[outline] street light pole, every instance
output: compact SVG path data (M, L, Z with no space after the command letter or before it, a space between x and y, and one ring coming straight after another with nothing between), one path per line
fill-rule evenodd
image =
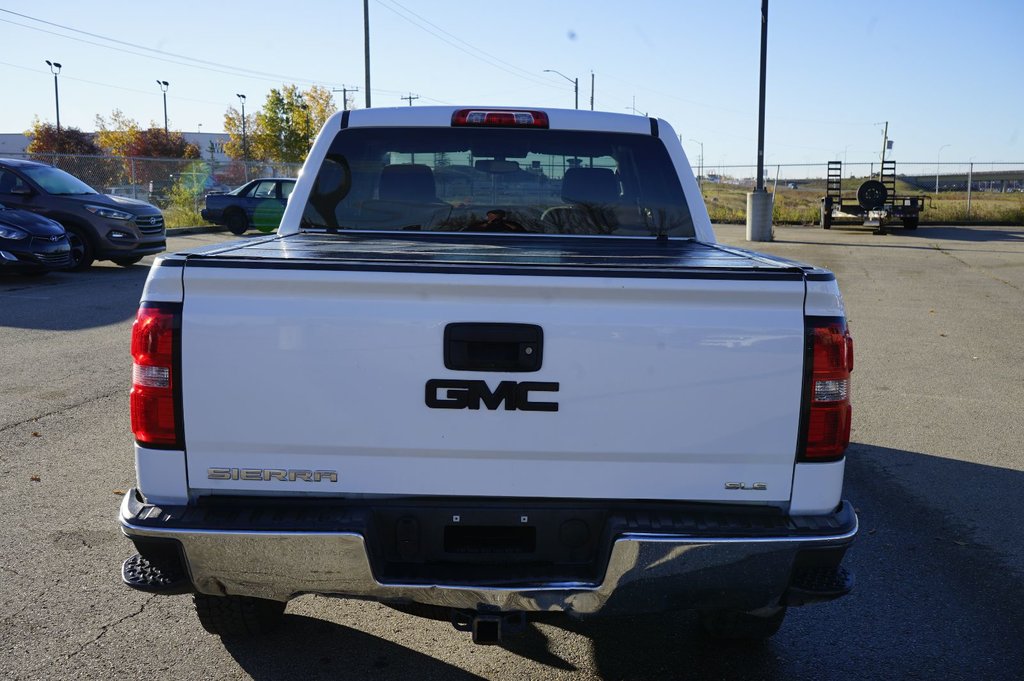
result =
M764 167L766 69L768 25L768 0L762 0L760 13L761 27L758 127L757 154L757 177L755 191L747 193L746 224L746 237L748 241L771 241L773 237L772 225L774 209L774 194L767 193L764 183Z
M764 144L765 110L766 66L768 15L768 0L762 0L761 15L761 37L759 96L758 134L758 145L757 152L758 160L756 192L764 192Z
M950 144L945 144L940 146L937 153L936 176L935 191L936 195L939 191L939 159L941 154L941 150L952 145Z
M578 111L579 106L578 97L579 93L578 82L578 78L570 78L556 70L546 69L542 72L547 72L554 73L562 77L574 85L575 107Z
M305 142L307 150L309 149L310 145L310 129L309 106L304 101L299 103L299 108L303 110L305 115Z
M248 179L248 169L247 165L248 157L247 142L245 109L246 94L235 94L241 104L242 133L243 141L243 162L245 178Z
M166 95L169 84L167 81L157 80L158 86L160 87L163 94L163 101L165 125L165 136L169 136L167 109L167 100Z
M60 72L62 65L59 63L46 60L47 65L49 66L54 79L56 114L57 144L57 150L60 151L61 141L61 129L59 111L59 100L58 79L57 77Z
M364 16L364 32L365 86L365 104L366 108L371 108L370 67L370 38L368 8L368 0L364 0L363 4Z

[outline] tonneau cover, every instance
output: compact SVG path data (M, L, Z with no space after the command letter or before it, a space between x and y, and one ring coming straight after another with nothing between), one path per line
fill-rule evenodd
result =
M627 277L705 278L738 276L773 279L832 278L831 274L790 261L738 249L691 240L609 237L498 236L474 234L472 240L463 235L443 234L415 235L388 235L357 233L304 233L283 237L273 237L210 247L185 253L190 266L290 269L338 269L408 271L449 271L490 273L601 276L602 272ZM181 264L180 260L170 258L165 265Z

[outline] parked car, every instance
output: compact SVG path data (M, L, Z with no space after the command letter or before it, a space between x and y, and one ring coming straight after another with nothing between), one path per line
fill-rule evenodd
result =
M159 209L147 203L126 197L101 194L75 176L49 165L28 160L0 159L0 202L8 207L30 211L59 222L64 227L71 245L71 270L85 270L96 260L111 260L120 266L130 266L148 255L163 252L166 247L166 235L163 215Z
M203 219L227 227L232 234L241 235L251 226L263 231L272 231L278 227L286 204L297 180L291 178L260 178L252 181L232 191L225 193L211 193L206 195L206 208L200 212Z
M50 271L69 267L71 263L71 248L64 228L58 223L45 217L21 210L11 209L0 203L0 272L15 272L29 274L44 274Z

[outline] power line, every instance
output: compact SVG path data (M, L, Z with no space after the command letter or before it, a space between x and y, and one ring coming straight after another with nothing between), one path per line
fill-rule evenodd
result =
M476 53L486 54L492 60L505 65L522 73L528 79L532 80L537 77L533 72L523 69L492 54L484 52L477 47L463 40L457 36L447 31L442 27L435 24L419 14L401 4L396 0L387 0L393 4L400 8L404 11L455 40ZM377 0L379 5L381 0Z
M316 84L316 81L289 76L228 65L169 52L129 42L90 32L23 14L0 8L1 12L53 27L139 50L177 59L236 72L234 75L251 74L247 77L254 77L259 76L279 80ZM18 26L97 46L155 59L159 59L150 55L127 51L112 46L88 41L4 19L0 20ZM195 68L199 67L174 61L161 59L159 60Z
M186 67L208 72L275 83L286 81L308 85L333 85L328 82L294 78L284 75L229 66L145 47L32 17L0 8L2 12L66 30L155 53L193 61L223 68L215 68L182 62L101 43L1 18L0 22L6 23L38 32L122 53ZM150 95L149 91L139 90L111 84L69 77L68 79L126 91ZM401 94L407 91L391 90L372 88L372 92L392 95ZM178 96L173 98L182 101L212 104L221 104L206 100L190 99ZM442 100L422 96L423 99L440 104L451 104ZM39 70L18 66L34 72Z
M525 79L535 84L553 88L557 87L549 82L524 75L527 71L514 67L517 71L512 70L501 65L501 61L476 48L468 49L448 39L436 32L422 25L417 21L406 16L394 8L384 3L380 0L376 0L377 4L420 29L432 35L439 40L460 51L471 56L476 59L516 77Z

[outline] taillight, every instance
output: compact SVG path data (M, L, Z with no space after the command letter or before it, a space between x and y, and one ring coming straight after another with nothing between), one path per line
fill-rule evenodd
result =
M849 443L851 422L850 377L853 367L853 343L844 319L840 317L810 317L807 322L807 345L809 366L806 402L809 406L805 416L804 444L801 461L833 461L841 459Z
M130 397L131 425L138 444L178 449L182 446L177 394L178 374L176 360L180 355L177 347L180 324L180 305L145 304L139 310L133 327L131 349L133 359L132 386Z
M547 129L550 125L546 112L533 110L505 110L483 109L462 109L453 113L451 126L488 127L527 127Z

